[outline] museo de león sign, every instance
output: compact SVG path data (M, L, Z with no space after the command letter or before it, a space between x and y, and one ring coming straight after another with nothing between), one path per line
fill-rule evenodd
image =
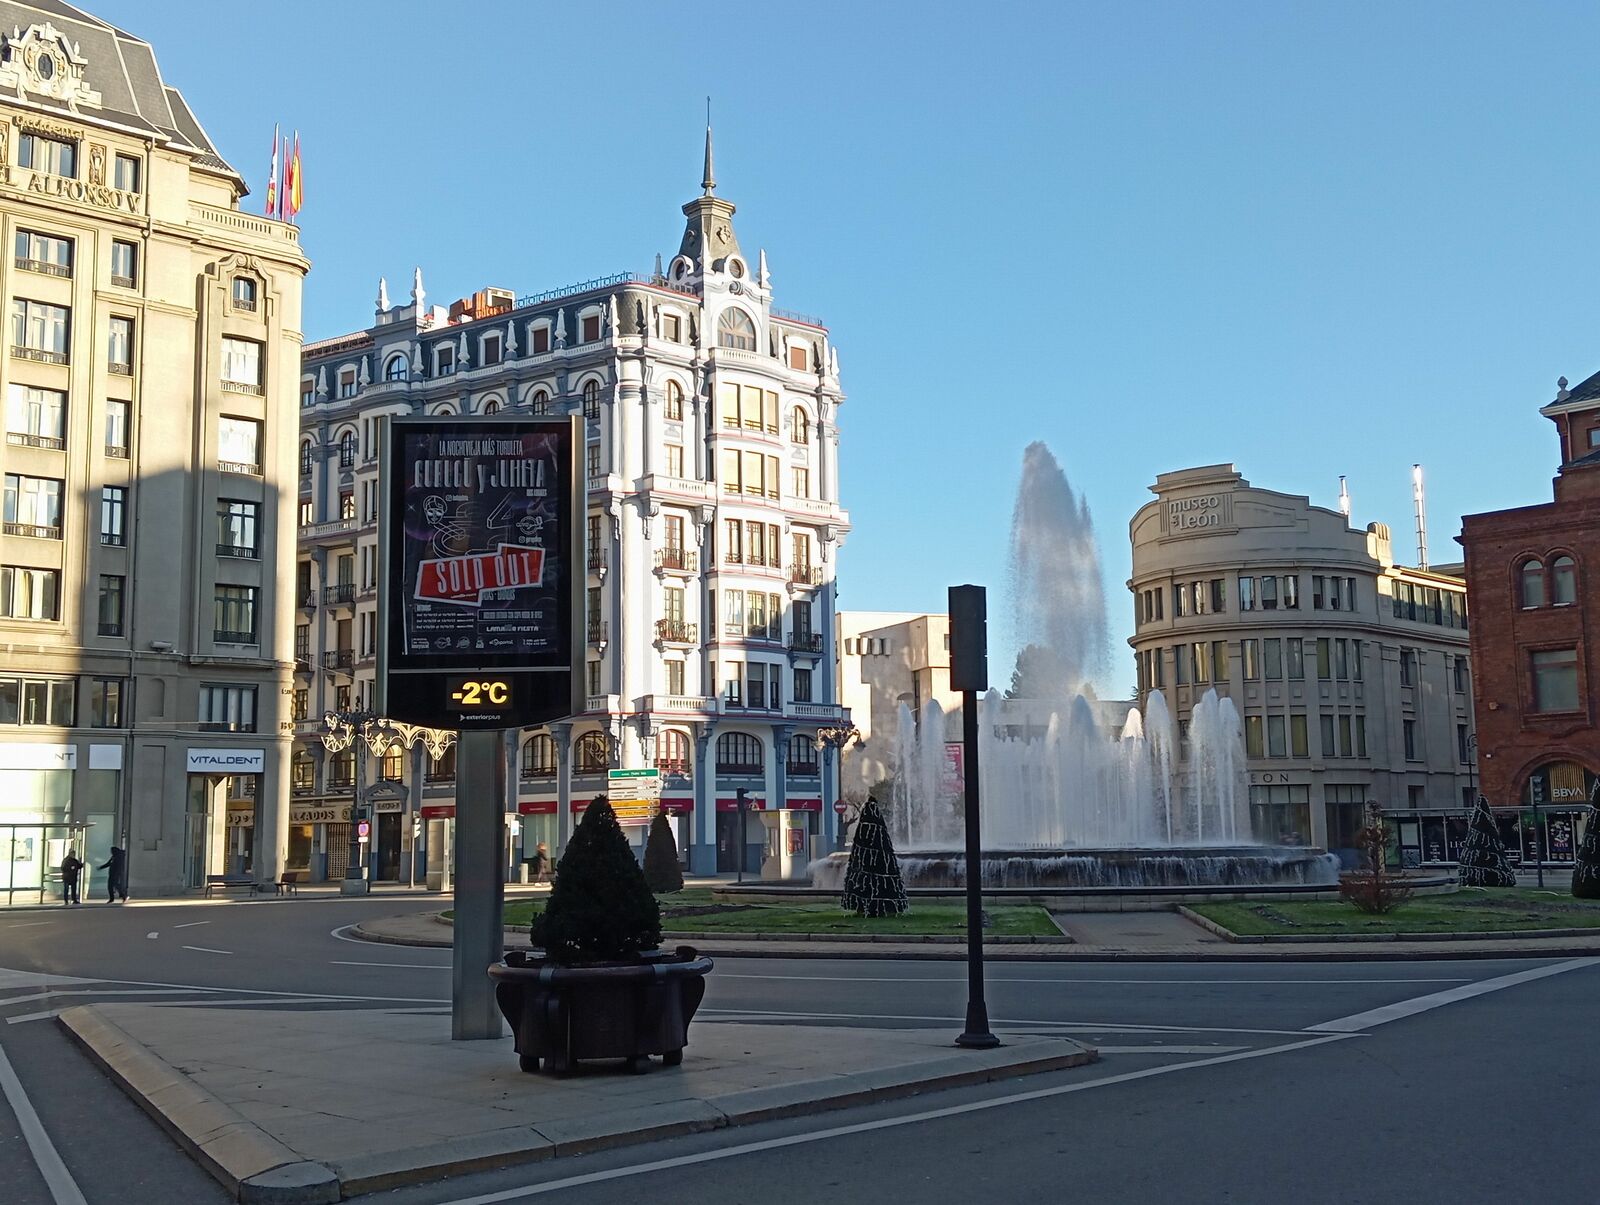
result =
M548 722L579 711L583 647L579 630L584 558L582 483L574 471L582 436L576 420L484 417L418 418L388 418L383 435L378 710L399 720L458 730L512 728Z

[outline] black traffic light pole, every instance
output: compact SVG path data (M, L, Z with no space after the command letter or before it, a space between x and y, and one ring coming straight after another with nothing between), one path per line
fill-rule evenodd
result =
M949 587L950 649L950 686L962 692L968 970L969 995L964 1032L955 1040L958 1047L991 1048L1001 1044L990 1028L985 997L982 912L982 862L980 825L977 696L987 689L986 590L979 585Z
M746 843L747 837L746 830L748 805L747 790L743 788L736 788L736 804L739 816L739 846L736 857L737 883L742 885L743 865L746 855Z

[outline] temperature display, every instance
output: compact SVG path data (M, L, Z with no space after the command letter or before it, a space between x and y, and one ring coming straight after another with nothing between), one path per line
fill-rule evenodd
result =
M472 677L446 679L445 688L450 704L461 710L504 709L512 704L513 694L511 682L503 678Z

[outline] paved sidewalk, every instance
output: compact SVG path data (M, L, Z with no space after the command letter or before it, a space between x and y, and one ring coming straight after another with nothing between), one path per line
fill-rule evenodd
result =
M1600 932L1578 936L1537 937L1524 934L1498 938L1396 940L1231 942L1221 939L1173 913L1076 913L1057 916L1077 940L1071 943L1021 945L986 943L985 958L992 961L1263 961L1340 961L1591 956L1600 955ZM872 942L841 940L818 941L793 938L754 940L730 936L667 932L662 945L691 944L704 953L727 957L780 957L965 960L965 942L902 939ZM352 936L384 944L447 948L451 945L450 927L430 912L365 921L350 930ZM506 948L527 949L529 939L526 927L505 932Z
M494 1041L452 1042L448 1010L305 1011L192 1009L116 1003L72 1008L59 1018L63 1026L146 1110L243 1202L320 1202L456 1174L977 1083L1086 1064L1097 1059L1093 1050L1065 1037L1011 1035L995 1050L956 1050L955 1022L938 1029L864 1029L696 1020L682 1066L668 1069L656 1062L641 1076L602 1063L570 1077L520 1073L509 1037Z

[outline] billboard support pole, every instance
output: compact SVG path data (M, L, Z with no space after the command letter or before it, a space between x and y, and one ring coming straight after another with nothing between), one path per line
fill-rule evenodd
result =
M460 733L457 772L455 913L452 964L452 1038L456 1040L499 1039L503 1034L501 1018L487 969L504 957L503 900L503 818L505 783L504 735L495 729Z

